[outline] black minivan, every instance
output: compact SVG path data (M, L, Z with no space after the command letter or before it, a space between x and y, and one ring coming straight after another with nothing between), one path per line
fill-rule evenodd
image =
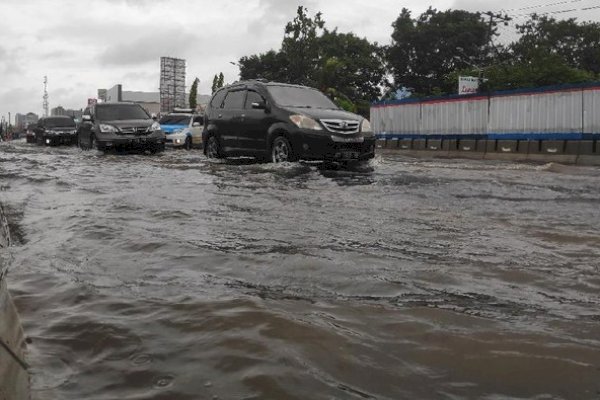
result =
M146 112L138 103L116 102L114 103L100 103L86 108L83 115L81 125L78 131L78 144L81 149L95 149L103 151L111 149L120 149L124 148L155 151L162 151L165 147L165 135L162 131L159 123Z
M214 94L205 111L203 138L205 156L212 158L218 158L230 156L251 156L275 162L303 160L346 161L355 160L366 160L374 157L375 138L368 120L356 114L342 110L321 92L310 87L259 80L251 80L236 83L221 89Z

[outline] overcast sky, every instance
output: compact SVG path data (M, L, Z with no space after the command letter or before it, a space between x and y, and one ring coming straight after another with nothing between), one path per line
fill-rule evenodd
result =
M294 18L298 4L307 7L311 16L321 10L327 27L342 32L351 32L384 45L390 43L391 25L403 7L410 9L416 17L430 5L440 10L465 8L471 11L505 10L522 21L529 12L553 12L574 9L570 12L552 15L559 17L576 17L587 20L600 21L600 9L580 10L600 4L600 0L431 0L427 2L420 0L233 0L225 1L177 0L0 0L0 117L28 112L42 113L43 76L47 74L50 109L59 105L68 108L84 108L88 97L96 97L98 88L109 88L118 83L122 84L124 90L157 91L159 83L159 58L163 55L187 59L187 81L188 87L196 76L200 79L199 93L209 94L213 76L222 71L228 83L238 79L239 68L231 63L243 56L280 48L285 23ZM503 29L505 37L514 36L513 27Z

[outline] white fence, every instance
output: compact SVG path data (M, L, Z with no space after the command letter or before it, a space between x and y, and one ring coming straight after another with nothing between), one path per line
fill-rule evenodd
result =
M376 134L380 137L387 138L475 137L495 139L581 139L600 136L600 83L573 86L549 87L530 90L522 90L493 93L489 95L457 96L418 100L410 99L375 103L371 108L371 123Z

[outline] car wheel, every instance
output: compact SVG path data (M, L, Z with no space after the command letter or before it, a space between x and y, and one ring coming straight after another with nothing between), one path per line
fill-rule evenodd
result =
M274 139L271 151L271 161L274 163L287 162L291 162L296 161L291 145L287 139L283 136L279 136Z
M205 155L206 153L207 158L222 158L219 145L218 140L215 135L210 135L207 141Z
M192 140L191 136L187 136L185 142L184 146L186 150L191 150L192 148Z

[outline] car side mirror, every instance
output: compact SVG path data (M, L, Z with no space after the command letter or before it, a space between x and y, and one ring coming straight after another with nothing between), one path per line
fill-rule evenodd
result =
M263 102L255 102L251 103L251 108L254 109L261 109L267 111L265 112L269 112L270 111L268 106L266 102L262 101Z
M198 127L202 126L200 122L194 122L192 125L192 127Z
M157 120L157 116L154 112L151 116L152 119L156 121Z

